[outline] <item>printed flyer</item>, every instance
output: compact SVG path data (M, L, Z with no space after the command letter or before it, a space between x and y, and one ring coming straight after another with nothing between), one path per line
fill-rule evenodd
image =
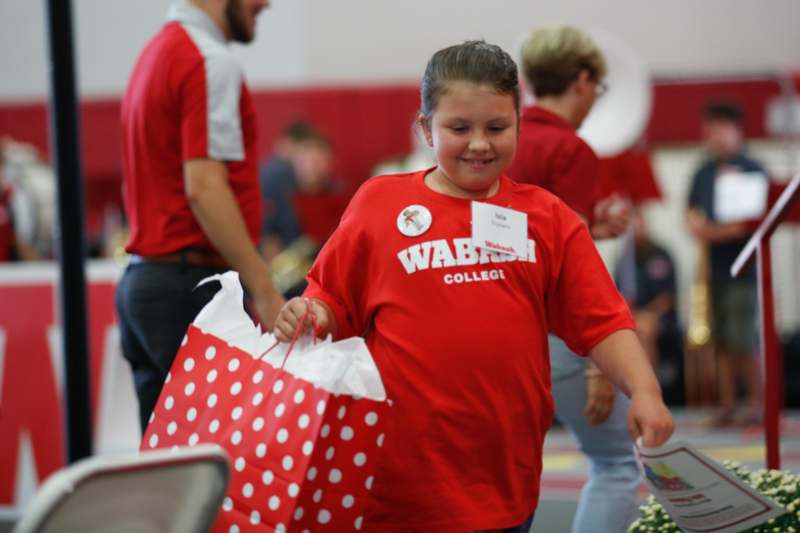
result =
M673 520L685 533L737 533L762 524L771 518L780 516L787 511L731 474L722 466L686 442L677 442L658 448L639 448L639 456L644 469L646 484Z

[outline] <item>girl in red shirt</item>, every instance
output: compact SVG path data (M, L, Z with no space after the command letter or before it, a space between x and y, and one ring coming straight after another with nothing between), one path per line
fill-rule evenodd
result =
M527 531L538 499L543 440L552 418L547 331L553 331L577 353L588 355L631 399L629 427L648 447L663 444L673 432L672 418L662 402L660 388L634 332L632 318L599 257L584 223L564 203L539 187L511 182L503 173L513 158L518 136L519 95L516 64L501 48L477 40L439 50L430 60L422 80L419 123L439 165L417 173L376 177L362 185L312 268L304 298L291 299L281 311L274 330L279 339L287 342L298 328L309 327L312 313L323 336L365 336L393 405L363 528L378 531ZM476 242L478 228L491 236Z

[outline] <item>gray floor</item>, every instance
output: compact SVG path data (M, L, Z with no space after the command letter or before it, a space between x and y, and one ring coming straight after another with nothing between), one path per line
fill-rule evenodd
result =
M564 499L543 497L540 501L531 531L535 533L554 533L569 532L572 524L572 518L576 510L577 500L574 498L568 498Z
M586 479L587 465L585 458L577 451L572 437L562 429L554 428L548 434L545 446L544 469L542 480L541 498L532 530L537 533L569 533L576 506L580 488ZM762 468L764 464L764 435L760 427L742 427L710 430L703 422L708 413L695 411L691 412L679 412L674 413L678 424L674 439L687 440L717 460L729 459L741 461L753 468ZM781 468L795 472L800 471L800 411L788 412L782 424L781 443ZM14 524L0 519L0 533L10 532Z
M554 428L548 433L545 445L544 464L541 487L541 499L532 531L539 533L569 533L576 508L580 488L586 480L588 465L586 459L576 448L573 437L561 428ZM673 409L676 422L676 432L671 440L687 440L714 459L721 462L726 459L735 460L747 465L752 469L765 468L765 445L763 428L759 426L742 426L722 428L710 428L706 423L710 416L709 411L695 410L690 411ZM800 411L789 411L784 413L781 429L780 447L781 451L781 468L800 473ZM639 494L642 501L648 493L644 487Z
M571 499L553 499L543 498L540 502L535 521L531 531L538 533L549 533L568 532L570 528L572 519L576 506L576 501ZM13 522L6 522L0 521L0 533L11 533L13 526Z

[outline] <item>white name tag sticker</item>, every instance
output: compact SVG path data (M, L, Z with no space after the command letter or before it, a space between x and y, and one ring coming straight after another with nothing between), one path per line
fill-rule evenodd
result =
M528 259L528 248L527 244L528 230L528 218L526 213L486 203L473 201L471 205L472 223L472 242L475 247L516 256L524 259Z
M714 195L713 204L716 221L722 223L739 221L760 218L766 212L768 200L768 192L769 182L767 177L762 172L728 172L717 176L714 186Z

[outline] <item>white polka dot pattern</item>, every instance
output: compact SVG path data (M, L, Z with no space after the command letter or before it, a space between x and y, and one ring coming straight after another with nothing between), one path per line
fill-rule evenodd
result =
M280 443L282 444L286 442L289 437L289 433L285 428L281 428L278 432L276 436L276 440Z
M230 480L227 493L213 530L235 532L270 530L283 531L349 530L362 528L365 497L374 484L375 458L384 440L382 429L389 402L377 402L340 395L334 396L286 373L190 326L183 344L169 373L170 377L142 442L142 448L169 448L211 442L224 446L231 458Z
M310 441L305 441L302 447L302 453L307 456L312 454L313 449L313 443Z
M294 396L294 403L297 404L301 404L305 398L305 394L303 390L302 389L298 389Z
M280 506L280 498L276 495L274 495L270 497L269 502L268 504L270 509L274 511L278 509Z

